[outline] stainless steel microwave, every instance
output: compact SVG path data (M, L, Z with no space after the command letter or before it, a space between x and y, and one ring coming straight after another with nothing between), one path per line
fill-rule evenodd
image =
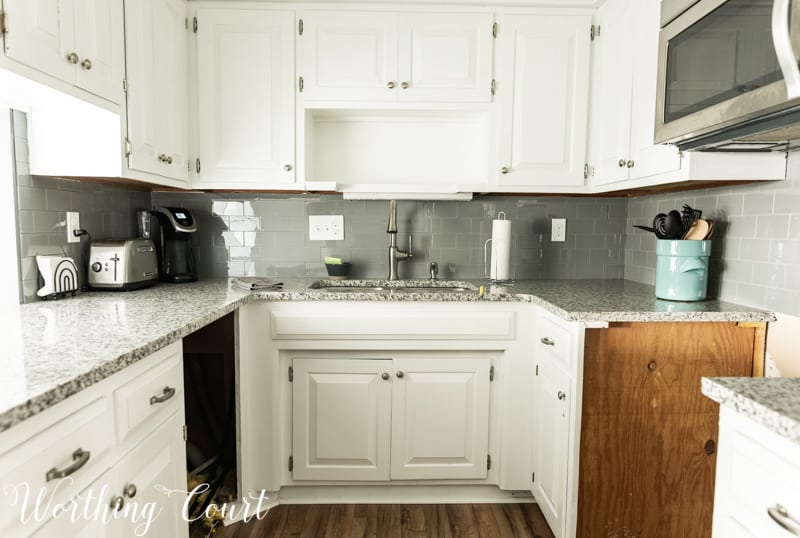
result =
M800 72L797 59L800 55L800 0L665 0L662 4L662 28L659 35L659 57L656 102L655 142L673 143L686 150L770 151L800 146Z

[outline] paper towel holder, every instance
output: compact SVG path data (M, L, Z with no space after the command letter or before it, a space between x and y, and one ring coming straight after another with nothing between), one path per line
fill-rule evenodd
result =
M491 273L489 267L489 257L488 250L490 243L494 241L494 238L490 238L485 241L484 246L484 278L492 282L499 283L512 283L513 279L510 278L502 279L491 278ZM501 211L497 213L497 220L506 221L506 216L505 212Z

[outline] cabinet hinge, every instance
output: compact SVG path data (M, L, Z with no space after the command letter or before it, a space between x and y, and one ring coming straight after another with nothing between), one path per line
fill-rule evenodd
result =
M497 37L498 27L497 22L494 22L492 26L492 34L493 38L495 38Z
M196 158L195 163L195 167L197 175L198 174L200 174L201 170L201 163L200 158Z
M188 427L187 425L183 425L182 430L183 439L184 441L188 441Z
M492 364L492 366L490 366L489 374L489 378L490 382L494 380L495 372L495 368Z
M590 166L587 162L584 167L584 179L588 179L589 177L594 175L595 171L593 166Z
M591 40L595 40L595 38L599 37L601 32L601 28L600 25L592 25L590 29L590 36Z
M0 35L3 35L7 33L8 29L7 18L7 14L4 12L0 11Z
M197 34L198 30L198 22L197 17L193 17L192 25L193 33L196 34Z
M298 31L300 36L302 36L303 35L304 27L303 19L299 19L298 24Z
M128 83L127 79L123 79L122 84L123 88L123 92L127 94L128 90Z
M539 365L537 364L535 368L535 375L538 376L539 374Z
M188 18L187 16L184 20L184 26L187 31L189 27Z
M188 159L187 162L187 172L191 173L191 159Z
M290 456L288 460L288 469L290 472L293 471L293 456Z
M487 470L490 470L491 468L491 456L487 454Z
M494 79L492 79L490 86L491 95L495 95L496 91L496 80Z
M132 153L132 145L129 139L127 137L124 139L125 157L129 157Z
M303 92L304 86L304 81L302 75L300 78L299 76L298 86L299 92Z
M535 472L532 472L531 478L531 482L534 483L535 481Z
M294 367L290 366L288 368L288 376L289 382L293 382L293 368Z

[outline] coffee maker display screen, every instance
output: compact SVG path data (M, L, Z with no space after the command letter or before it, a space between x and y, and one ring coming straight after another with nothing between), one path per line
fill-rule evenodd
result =
M186 213L180 211L176 211L175 214L176 219L183 220L187 219L187 217Z

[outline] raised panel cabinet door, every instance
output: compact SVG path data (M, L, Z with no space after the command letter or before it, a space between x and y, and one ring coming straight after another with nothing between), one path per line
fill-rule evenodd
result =
M120 526L118 521L112 519L108 522L104 522L101 517L86 517L79 514L78 517L72 517L69 510L58 517L54 517L45 522L43 526L32 534L32 538L63 538L67 536L71 538L101 538L119 536ZM109 503L112 496L111 492L107 490L101 495L103 491L103 485L111 483L114 469L110 469L72 499L76 506L83 507L86 499L97 499L101 497L97 503L104 508Z
M127 0L126 7L128 135L131 146L129 168L180 180L187 180L188 138L188 104L186 100L188 60L186 37L186 0L145 0L134 2Z
M118 0L73 0L75 4L75 49L81 58L76 67L76 85L116 103L120 103L123 94L122 87L124 54L123 49L123 37L122 2Z
M541 185L576 186L584 184L589 78L589 54L591 17L587 16L514 16L503 16L499 21L498 48L498 100L500 104L499 135L499 165L496 176L497 184L503 186L532 186Z
M198 23L197 44L198 66L198 143L201 168L194 181L197 185L209 187L290 188L295 184L294 14L290 11L230 9L200 9L197 13Z
M598 8L596 23L601 29L600 37L593 43L592 88L590 127L590 164L595 168L590 183L600 185L626 180L629 176L630 144L631 119L634 48L644 46L632 37L635 3L624 0L611 0ZM654 116L655 104L651 103L651 116ZM644 2L653 4L658 10L658 2Z
M299 358L293 361L292 403L293 409L292 432L293 480L389 480L389 458L392 385L391 379L392 363L390 359L371 359Z
M78 53L75 49L75 15L74 0L5 0L2 5L9 24L9 31L4 35L5 51L7 56L64 81L74 84Z
M572 399L570 376L564 371L549 361L539 361L534 386L534 413L532 459L532 483L531 492L555 536L559 538L566 536L567 471L570 409Z
M670 144L655 144L654 139L658 53L658 29L660 25L660 5L656 2L627 3L633 11L632 22L633 33L635 46L630 48L634 63L632 89L630 131L630 159L632 165L629 174L631 180L679 170L681 166L681 158L677 146Z
M175 179L188 180L188 101L187 97L188 85L187 4L185 0L161 0L156 11L157 15L154 21L158 61L154 65L156 84L159 90L155 104L155 113L156 137L158 152L156 158L162 175Z
M394 13L337 11L307 11L302 14L304 29L299 42L302 49L302 68L299 74L304 80L303 96L305 100L335 100L374 102L396 102L400 81L398 77L398 16Z
M185 443L183 436L184 414L182 410L175 413L130 452L114 467L113 480L109 485L112 497L123 497L123 511L127 505L134 505L139 508L140 512L150 506L154 506L161 511L157 518L141 517L133 522L131 517L118 520L121 528L114 536L133 536L137 535L188 538L189 525L181 515L187 489L186 456Z
M481 479L487 477L488 432L489 424L490 359L473 357L443 358L428 357L395 359L392 404L392 462L391 479Z
M469 13L457 14L428 13L424 14L409 14L401 16L399 36L399 101L486 102L491 101L492 51L493 41L492 32L493 16L489 13Z

